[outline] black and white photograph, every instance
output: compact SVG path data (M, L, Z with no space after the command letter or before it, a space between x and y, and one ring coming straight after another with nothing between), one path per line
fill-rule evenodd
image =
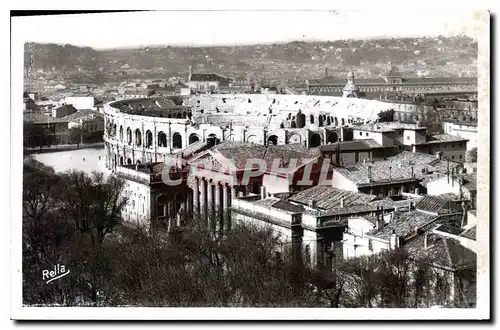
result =
M490 14L487 10L389 9L379 10L176 10L80 13L76 12L11 13L11 168L10 195L12 319L76 319L253 320L464 319L489 319L490 313Z

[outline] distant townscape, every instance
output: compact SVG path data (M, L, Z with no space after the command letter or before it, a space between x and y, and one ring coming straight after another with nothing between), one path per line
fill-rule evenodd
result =
M452 37L351 40L223 47L147 47L139 49L100 50L64 45L29 43L25 45L23 235L23 300L26 305L61 306L348 307L476 307L477 111L477 42L464 36ZM73 153L74 169L58 173L46 163L47 153L59 154L76 149L92 149L91 154ZM49 286L41 281L40 270L47 264L63 264L72 272ZM92 168L82 171L81 164L101 164Z

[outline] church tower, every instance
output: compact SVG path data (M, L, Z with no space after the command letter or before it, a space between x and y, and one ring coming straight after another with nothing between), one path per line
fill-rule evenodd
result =
M359 89L356 85L354 81L354 73L351 71L349 71L348 75L348 79L346 84L344 88L343 89L343 97L353 97L357 98L358 97Z

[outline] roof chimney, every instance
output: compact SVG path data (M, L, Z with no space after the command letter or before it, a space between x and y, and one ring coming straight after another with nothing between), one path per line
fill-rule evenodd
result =
M345 197L343 195L340 199L340 208L343 208L344 206L344 201Z
M314 199L310 199L308 205L310 208L316 208L316 201Z
M263 199L267 198L266 186L265 188L265 186L261 186L261 199Z
M427 249L428 247L428 236L427 232L424 236L424 249Z

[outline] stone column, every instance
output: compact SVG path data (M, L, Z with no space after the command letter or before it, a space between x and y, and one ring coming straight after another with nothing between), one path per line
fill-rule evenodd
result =
M219 232L222 228L222 223L221 210L222 212L221 203L221 193L220 184L217 182L215 182L214 187L214 192L215 196L214 200L215 214L215 230Z
M209 217L213 216L214 210L214 205L213 186L213 185L210 179L207 183L207 203L208 213Z
M186 212L184 213L188 214L193 212L193 205L192 194L187 193L186 196Z
M175 206L174 201L169 201L168 204L169 219L175 218Z
M225 222L225 218L226 220L228 216L229 204L229 194L228 187L225 183L222 187L223 199L222 203L223 205L223 222Z
M192 195L193 201L193 209L192 211L194 215L198 215L200 212L200 205L199 186L199 181L197 177L195 177L194 180L194 182L192 186L193 192L193 197Z
M231 201L232 199L236 199L237 198L236 195L236 187L232 186L230 186L230 198L231 196L229 206L231 205Z
M207 201L206 200L206 182L204 178L200 178L200 198L199 202L200 208L200 214L203 220L206 215L207 211L206 206Z
M183 219L182 219L186 213L187 205L187 196L186 196L181 203L181 206L179 211L177 212L176 217L176 223L177 227L180 227Z

